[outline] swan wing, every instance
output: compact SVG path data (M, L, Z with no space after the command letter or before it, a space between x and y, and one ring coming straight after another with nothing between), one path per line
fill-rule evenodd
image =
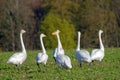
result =
M64 49L62 48L60 48L60 50L59 54L64 54Z
M62 48L61 47L59 52L58 52L58 48L55 48L53 51L53 56L56 57L57 55L58 54L64 54L64 49Z
M57 55L56 60L60 67L61 66L69 68L72 68L71 61L69 57L65 55L61 54L59 55Z
M64 61L64 65L67 67L71 69L72 68L71 61L69 57L65 55Z
M23 53L17 53L13 54L8 60L7 63L20 64L22 64L22 61L23 63L26 58L26 55Z
M76 59L77 57L78 61L82 62L81 61L87 62L91 62L91 60L89 52L85 50L78 50L80 51L76 51Z
M57 55L57 49L56 47L53 51L53 57L56 57Z
M100 49L98 49L94 50L91 54L91 59L93 60L97 60L101 61L103 59L104 55L104 51Z
M94 49L93 51L92 49L91 56L92 56L96 54L97 51L98 53L99 49Z
M37 62L41 59L42 53L38 53L36 57L36 62Z
M38 53L38 55L36 57L36 62L38 63L42 63L46 64L48 57L48 55L43 53Z

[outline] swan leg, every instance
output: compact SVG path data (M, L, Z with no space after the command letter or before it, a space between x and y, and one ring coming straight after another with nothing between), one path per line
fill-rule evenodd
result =
M56 61L55 57L53 57L55 62L56 62Z
M82 62L80 62L80 67L82 67Z
M45 63L44 66L45 70L47 70Z
M41 70L41 68L38 62L37 64L36 62L38 69L37 71L40 72Z
M98 63L98 65L102 65L102 62L101 59Z
M44 68L43 72L44 74L47 70L46 65L44 63Z
M92 60L92 63L91 61L90 65L94 65L94 60Z
M88 65L88 66L92 66L92 62L91 61Z
M19 73L20 70L21 72L21 69L19 65L15 65Z
M39 63L36 63L38 67L39 68L40 68Z
M92 60L93 61L89 63L89 67L90 66L92 65L94 61Z

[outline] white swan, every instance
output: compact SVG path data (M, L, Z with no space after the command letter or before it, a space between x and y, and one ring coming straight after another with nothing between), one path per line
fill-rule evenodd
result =
M22 34L26 32L25 30L21 30L20 33L20 37L22 48L22 52L16 53L11 56L8 60L7 63L11 63L17 66L18 66L24 62L26 60L27 56L25 47L23 41Z
M63 50L61 42L59 36L59 32L61 31L58 30L54 32L53 31L52 35L56 35L57 36L58 46L55 50L54 56L56 61L59 66L69 68L71 69L72 67L70 58L66 55L64 54L64 50Z
M55 61L56 62L55 56L56 57L57 56L57 52L58 48L55 48L53 51L53 57ZM64 54L64 49L62 48L60 48L60 54Z
M38 53L36 57L36 61L38 68L39 66L40 65L38 64L43 63L45 66L48 59L48 54L47 56L46 52L43 42L42 38L47 36L43 34L40 35L40 40L42 49L42 53Z
M94 49L91 53L91 60L96 60L101 61L104 57L104 47L102 42L101 35L103 32L102 30L99 30L99 37L100 49Z
M64 54L64 48L63 50L62 45L60 39L58 41L60 50L59 54ZM55 56L56 58L57 54L58 47L54 49L53 52L53 57L56 63L56 61ZM58 29L58 31L59 31L59 30Z
M90 63L91 61L90 55L88 51L86 50L80 50L80 40L81 34L82 33L78 32L78 42L76 50L76 57L77 59L80 63L81 68L82 67L82 63L81 62L86 62Z
M59 55L60 54L64 54L64 48L63 50L62 45L58 34L58 45L60 49ZM54 49L53 54L54 59L55 58L57 53L58 47ZM54 32L53 35L55 35L61 31L57 30L55 34Z

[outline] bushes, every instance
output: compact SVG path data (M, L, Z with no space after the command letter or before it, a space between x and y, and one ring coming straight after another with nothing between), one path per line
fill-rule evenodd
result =
M40 31L44 33L48 36L47 39L46 41L45 39L45 44L47 48L55 48L57 46L57 42L56 37L51 35L52 32L58 29L61 31L60 36L60 38L64 48L69 49L74 47L75 45L74 36L75 38L75 29L74 25L69 23L69 22L64 19L59 18L58 16L52 13L48 13L44 19L41 23L40 27Z

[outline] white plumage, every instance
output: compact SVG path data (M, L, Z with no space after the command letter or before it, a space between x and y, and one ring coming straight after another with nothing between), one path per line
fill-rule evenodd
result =
M79 62L80 62L80 66L82 66L81 62L86 62L90 63L91 61L90 55L88 51L86 50L80 50L80 38L81 34L82 33L78 32L78 42L76 52L76 57Z
M40 35L40 40L42 48L42 53L38 53L36 57L36 62L39 68L39 64L42 63L45 65L46 65L48 58L48 54L47 56L46 52L43 42L42 38L47 36L43 34Z
M58 48L55 48L53 52L53 57L55 58L57 56L57 52ZM60 50L59 54L64 54L64 49L62 48L60 48Z
M22 52L16 53L11 56L8 60L7 63L11 63L16 65L17 66L21 64L26 60L27 56L25 48L23 41L22 34L26 32L25 30L21 30L20 34L20 38L22 47Z
M101 61L104 57L104 47L102 42L101 35L103 32L102 30L99 30L99 37L100 49L94 49L91 53L91 60L96 60Z
M62 54L58 54L57 57L55 57L57 64L62 67L69 68L71 69L72 67L70 58L66 55Z
M66 55L64 54L64 50L63 50L61 42L59 36L59 32L61 31L58 30L54 32L53 31L52 35L56 35L57 37L58 42L58 46L59 47L55 48L53 55L54 53L53 57L54 56L56 61L59 66L69 68L71 69L72 67L70 58Z
M59 55L60 54L64 54L64 48L63 50L62 45L58 34L59 41L58 39L59 50L60 49ZM54 59L55 58L57 54L58 47L54 49L53 54ZM56 35L57 31L55 34L53 32L53 36L54 35ZM59 30L58 31L59 33Z

